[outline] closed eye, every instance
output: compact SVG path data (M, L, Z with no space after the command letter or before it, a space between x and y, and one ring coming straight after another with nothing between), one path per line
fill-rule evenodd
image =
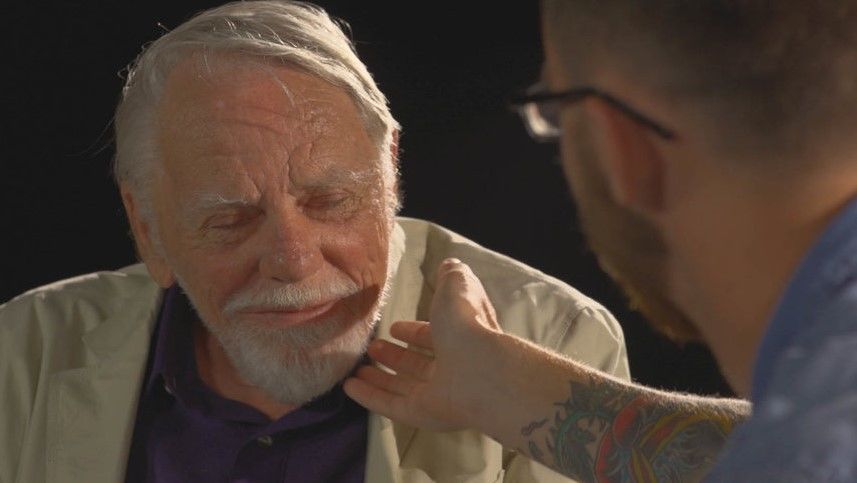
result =
M254 209L252 212L234 213L218 215L214 215L206 220L203 226L203 229L225 230L234 230L248 225L256 219L260 213Z
M307 215L318 220L325 221L343 221L350 218L357 212L360 207L360 197L349 191L338 191L334 192L312 193L301 200L301 204L302 208Z
M310 197L303 203L304 207L311 209L327 209L339 207L347 202L353 196L349 193L336 193L334 194L314 195Z

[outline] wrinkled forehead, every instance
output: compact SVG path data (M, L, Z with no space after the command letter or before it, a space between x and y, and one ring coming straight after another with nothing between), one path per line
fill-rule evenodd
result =
M328 160L341 160L350 164L369 165L378 163L378 152L369 137L355 103L344 90L293 66L231 57L194 55L179 63L169 75L158 110L158 127L159 143L165 162L180 160L220 157L276 156L290 159L297 155L323 164ZM349 169L362 168L351 165Z
M341 88L290 64L277 64L254 58L242 58L237 54L193 54L178 63L169 73L158 109L159 124L167 128L182 130L204 126L210 121L257 115L266 121L268 117L307 123L318 129L346 131L365 132L360 114L352 98Z

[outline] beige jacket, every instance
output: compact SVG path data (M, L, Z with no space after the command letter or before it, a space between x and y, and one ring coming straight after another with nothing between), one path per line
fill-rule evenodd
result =
M122 483L150 340L162 292L140 264L117 271L93 273L32 290L0 306L0 483ZM511 259L492 252L438 226L420 220L400 219L393 238L393 249L403 253L379 330L379 337L387 338L390 322L403 319L426 319L436 265L446 257L454 256L469 264L485 285L505 331L520 335L622 378L629 376L621 328L605 309L567 285ZM370 415L366 477L368 483L417 482L546 482L567 480L536 463L506 450L484 435L471 431L440 433L417 430L374 414Z

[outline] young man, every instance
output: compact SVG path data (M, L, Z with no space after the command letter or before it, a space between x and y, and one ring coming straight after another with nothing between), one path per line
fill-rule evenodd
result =
M718 449L743 406L736 403L671 394L623 383L500 332L476 277L464 264L451 261L440 268L430 327L415 322L394 326L393 334L415 345L434 349L434 359L379 342L369 353L399 374L394 376L365 367L345 389L373 410L436 428L475 427L582 481L808 481L854 481L857 476L857 250L857 140L857 2L708 2L549 0L542 3L546 68L540 84L519 104L533 134L560 141L565 171L587 235L604 268L628 291L631 299L661 330L677 338L700 337L709 344L732 387L755 404L752 418L731 435L725 453L714 463Z

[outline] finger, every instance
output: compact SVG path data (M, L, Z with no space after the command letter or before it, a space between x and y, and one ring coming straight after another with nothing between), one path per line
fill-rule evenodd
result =
M442 261L439 267L440 270L454 268L459 265L461 265L464 263L460 259L453 257L448 257Z
M406 420L404 408L406 406L404 397L373 385L366 381L357 377L350 377L343 382L343 391L353 400L370 411L376 413L381 414L392 419L402 420Z
M411 349L404 348L390 342L381 340L376 340L371 343L369 347L368 353L374 360L400 374L406 375L422 381L426 381L432 376L434 365L434 358Z
M437 314L436 309L442 306L447 306L457 316L461 319L474 318L481 325L496 331L503 332L497 320L496 312L481 282L468 265L456 259L445 259L437 271L436 290L432 303L432 315ZM432 323L443 323L450 317L441 317L436 320L432 319Z
M457 259L450 258L443 261L437 270L435 288L436 294L445 292L449 295L458 295L468 297L481 297L486 295L479 279L468 265Z
M430 326L429 322L417 321L398 321L391 325L390 333L393 337L409 344L428 350L433 350L433 345Z
M456 258L447 258L441 262L436 272L436 286L440 286L450 273L455 272L460 272L468 266Z
M485 320L483 324L499 332L503 332L502 328L500 327L495 309L489 300L486 295L482 300L481 304L482 306L482 310L485 315Z
M361 366L354 374L355 377L375 387L390 393L405 396L409 394L413 391L416 381L405 375L395 374L391 374L377 367L371 366Z

